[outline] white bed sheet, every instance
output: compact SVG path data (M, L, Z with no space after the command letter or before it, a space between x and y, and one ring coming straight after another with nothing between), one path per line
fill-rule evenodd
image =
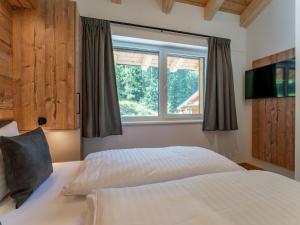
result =
M12 200L8 200L0 209L1 213L12 211L4 215L1 215L0 220L3 225L76 225L84 225L86 204L86 199L83 197L79 197L65 196L60 193L64 185L75 177L82 162L68 162L66 163L55 163L53 173L34 193L19 209L14 209L15 205Z
M175 181L129 188L109 189L98 190L94 195L88 195L88 202L90 211L95 213L90 215L90 219L86 225L174 225L277 225L300 225L300 183L282 176L267 172L257 171L246 171L244 172L233 172L204 175Z
M112 150L95 153L88 155L82 165L81 171L76 179L64 188L64 194L74 194L83 195L91 193L92 190L99 188L109 188L128 187L168 181L193 176L212 173L231 171L239 171L244 169L228 159L208 149L197 147L189 147L175 146L177 147L126 149Z

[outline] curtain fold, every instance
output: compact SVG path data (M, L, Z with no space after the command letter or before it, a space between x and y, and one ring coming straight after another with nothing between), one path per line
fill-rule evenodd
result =
M90 18L82 17L83 29L83 44L82 42L83 57L82 61L83 66L82 70L83 74L82 87L82 129L83 137L91 138L94 137L104 137L112 135L122 135L122 129L118 96L115 71L113 50L110 23L107 21Z
M233 76L232 64L231 59L230 40L220 38L212 37L209 39L208 56L207 74L206 83L206 88L205 105L204 114L203 131L214 131L218 130L223 131L237 130L238 128L236 112L235 99Z

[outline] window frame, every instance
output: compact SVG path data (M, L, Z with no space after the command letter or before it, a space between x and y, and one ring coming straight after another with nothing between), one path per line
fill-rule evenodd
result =
M202 49L198 49L179 47L170 47L170 46L146 44L132 42L113 40L113 50L118 49L118 50L135 51L150 53L158 53L159 84L159 89L158 116L142 116L124 117L123 118L121 114L122 123L129 124L148 124L152 122L154 124L179 123L202 122L203 118L203 110L205 94L206 75L207 55L207 51L206 46L199 46L204 48ZM170 56L203 59L203 73L202 80L203 81L199 80L199 91L201 87L200 81L202 84L202 92L201 90L202 97L200 101L200 114L169 114L167 109L168 105L168 98L167 94L168 89L167 82L167 57Z

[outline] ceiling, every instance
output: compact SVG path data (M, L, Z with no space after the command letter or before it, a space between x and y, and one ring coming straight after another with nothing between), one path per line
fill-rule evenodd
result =
M161 9L165 14L171 13L173 6L178 2L198 6L204 8L204 19L209 21L212 20L218 11L222 11L228 13L234 14L240 16L240 26L247 28L264 9L272 0L162 0L162 5ZM110 0L114 3L118 4L122 4L122 0Z
M249 5L252 1L253 0L225 0L221 6L219 10L222 11L229 13L240 15ZM208 1L209 0L176 0L176 2L178 2L195 5L200 7L204 7L207 5Z

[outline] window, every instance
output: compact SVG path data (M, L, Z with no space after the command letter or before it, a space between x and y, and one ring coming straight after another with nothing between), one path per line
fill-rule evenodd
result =
M128 42L128 37L126 41L122 41L113 39L116 75L120 108L123 123L124 122L153 121L202 120L203 106L203 101L205 74L204 75L207 51L207 47L181 45L179 46L171 43L157 42L149 44L142 43L141 39L137 42Z

